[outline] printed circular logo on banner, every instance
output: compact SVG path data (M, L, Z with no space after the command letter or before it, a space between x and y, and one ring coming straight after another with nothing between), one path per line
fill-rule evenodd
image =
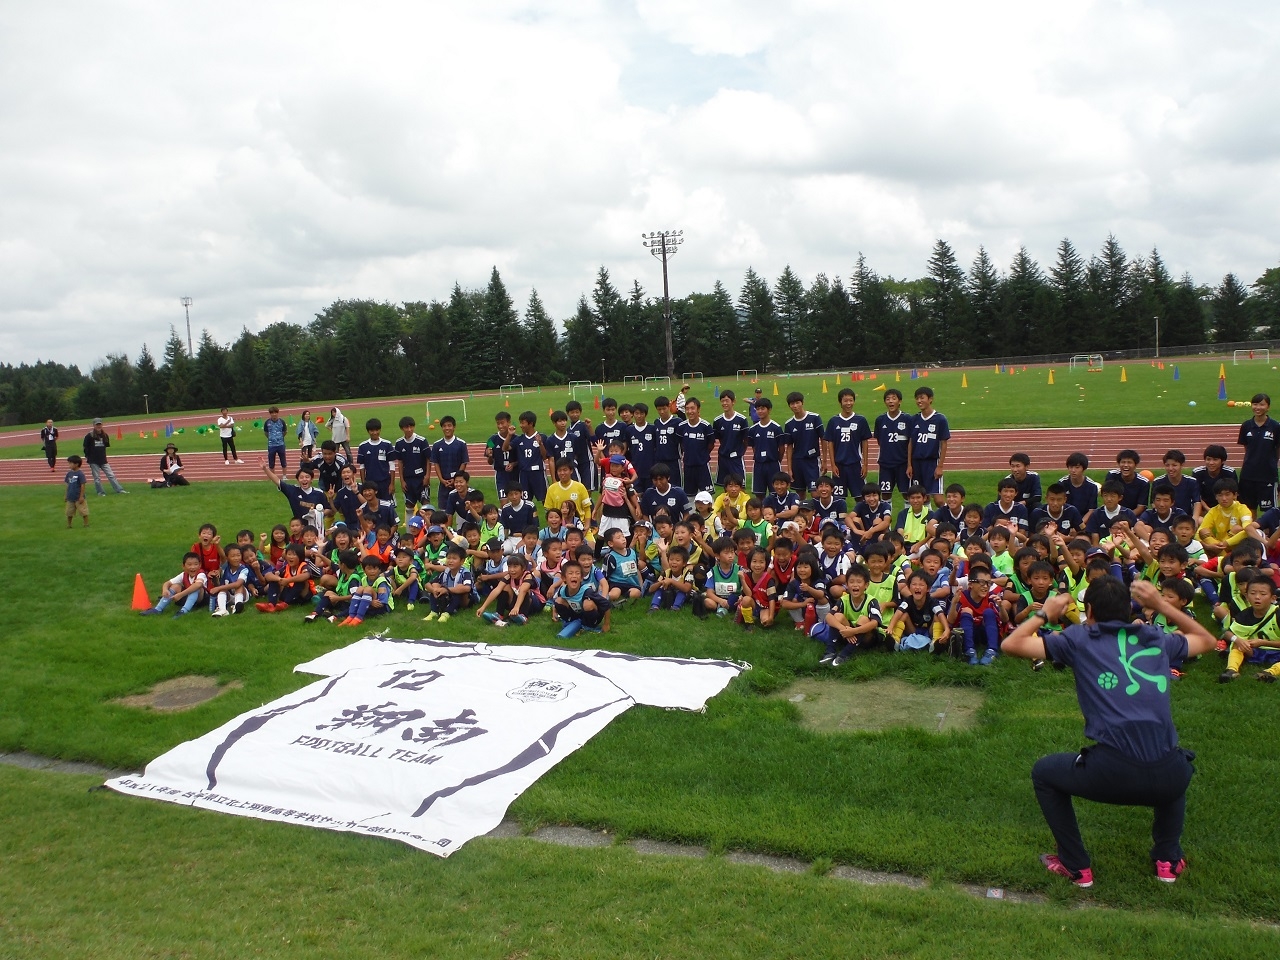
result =
M520 686L507 692L506 696L526 703L533 702L547 702L565 700L575 685L574 683L539 679L531 679L526 681Z

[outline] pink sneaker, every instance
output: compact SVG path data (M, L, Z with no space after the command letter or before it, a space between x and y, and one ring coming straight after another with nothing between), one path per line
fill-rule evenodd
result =
M1080 871L1073 871L1063 865L1057 855L1050 854L1042 854L1040 859L1045 868L1050 872L1065 877L1078 887L1089 889L1093 883L1093 877L1091 868L1086 868Z
M1171 884L1176 882L1178 878L1185 868L1186 864L1185 859L1181 859L1175 863L1165 861L1155 861L1155 872L1157 879L1162 882Z

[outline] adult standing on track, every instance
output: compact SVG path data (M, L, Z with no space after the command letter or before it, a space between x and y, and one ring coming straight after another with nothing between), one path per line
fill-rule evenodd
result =
M350 431L350 423L337 406L331 408L329 426L333 442L343 448L348 463L355 463L349 443Z
M128 492L120 484L108 462L106 451L110 444L110 438L103 428L103 421L99 418L94 418L92 431L86 435L83 442L84 458L90 467L97 495L106 496L101 481L102 475L108 479L115 493L124 494Z
M301 461L309 461L313 458L314 450L318 437L318 426L313 422L309 410L304 410L297 426L296 432L299 443Z
M1106 574L1090 583L1084 595L1087 622L1056 630L1050 626L1060 619L1073 599L1069 593L1058 594L1045 601L1002 643L1001 653L1036 660L1046 659L1072 667L1086 737L1096 742L1079 750L1042 757L1031 772L1036 795L1057 844L1057 854L1044 854L1040 859L1048 870L1085 889L1093 884L1090 856L1083 843L1073 805L1073 797L1120 805L1154 807L1151 856L1156 879L1173 884L1186 866L1180 842L1194 755L1180 748L1170 709L1170 665L1213 650L1214 638L1190 614L1168 602L1154 584L1138 579L1128 591L1119 579ZM1133 624L1130 596L1141 606L1155 611L1177 632L1168 633L1150 624Z
M1251 400L1253 417L1241 425L1237 443L1244 447L1244 457L1239 473L1240 501L1252 510L1255 518L1275 505L1280 449L1280 424L1269 413L1271 402L1269 394L1257 393Z
M235 418L229 414L227 407L223 407L216 422L222 447L222 453L224 457L224 465L229 465L233 461L237 464L244 464L238 455L235 444Z
M48 419L40 434L43 450L51 471L56 470L57 456L57 443L59 432L52 419Z

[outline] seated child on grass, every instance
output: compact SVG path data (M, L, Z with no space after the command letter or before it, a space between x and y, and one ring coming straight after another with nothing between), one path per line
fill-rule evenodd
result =
M212 616L223 617L231 613L240 614L249 599L249 590L247 584L252 572L242 561L243 552L239 546L232 544L225 549L226 562L223 566L217 581L207 586Z
M950 610L949 621L952 628L959 628L962 640L961 652L970 665L989 665L994 659L998 651L1000 632L1000 614L990 595L993 587L992 571L983 560L975 559L970 564L967 588L956 593ZM979 641L984 644L985 650L980 661L977 655L975 644Z
M611 605L609 599L596 589L591 581L584 579L584 571L580 562L572 561L565 564L562 571L563 582L551 599L553 607L553 619L564 625L557 636L561 639L569 639L584 629L595 632L608 631Z
M809 635L826 644L826 652L818 663L838 668L858 651L872 648L883 639L882 629L883 620L879 604L866 593L869 575L866 567L856 563L847 573L846 590L839 602L825 618L823 622L815 624Z
M317 591L312 612L303 618L305 623L313 623L331 611L348 610L353 589L361 584L361 559L356 549L346 549L339 552L337 568L333 576L333 583L325 587L322 581L321 589ZM338 622L337 616L329 616L331 622Z
M492 586L475 614L497 627L504 627L509 624L524 625L531 616L535 615L543 609L545 602L529 564L523 556L516 554L506 558L505 565L506 576ZM492 605L493 611L487 609Z
M422 619L427 622L436 621L444 624L458 611L471 605L475 587L473 574L465 565L467 551L455 544L447 549L445 569L436 580L426 585L431 611Z
M940 600L929 596L930 579L925 573L918 571L911 574L907 581L908 597L899 602L889 622L888 633L894 644L895 651L932 649L939 654L946 650L951 631L946 617L946 605Z
M807 633L821 619L825 619L831 608L828 598L826 581L822 577L817 555L808 547L797 554L794 566L794 574L779 598L779 606L788 612L797 630Z
M198 553L189 552L184 555L182 571L163 585L161 595L154 607L140 611L141 615L156 615L161 613L171 604L181 604L174 616L178 617L191 612L204 596L207 577L201 567L201 558Z
M664 609L679 610L691 596L696 596L693 568L687 563L688 555L684 548L674 545L665 550L665 562L662 567L661 574L654 583L649 612Z
M352 588L347 618L341 622L340 626L360 626L366 618L386 613L395 607L391 584L380 563L375 557L365 556L361 561L364 582Z
M1280 623L1278 623L1274 583L1262 570L1249 570L1245 590L1247 608L1226 622L1223 637L1230 646L1226 670L1219 676L1219 682L1225 683L1236 679L1243 664L1247 662L1263 666L1263 670L1256 675L1258 680L1273 683L1280 678Z

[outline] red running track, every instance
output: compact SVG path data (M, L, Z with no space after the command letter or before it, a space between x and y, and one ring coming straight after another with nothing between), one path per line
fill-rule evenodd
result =
M1065 461L1070 452L1081 451L1089 457L1093 468L1111 467L1118 450L1129 448L1139 451L1144 467L1160 473L1162 455L1170 448L1182 449L1191 465L1199 465L1204 447L1213 443L1223 444L1231 454L1236 448L1237 426L1226 424L1120 427L963 430L953 431L946 466L952 470L1006 470L1009 455L1018 451L1026 452L1047 483L1065 473ZM226 466L218 453L194 453L183 456L184 473L190 481L264 480L257 463L263 451L241 451L246 464ZM43 458L0 460L0 485L60 483L67 468L63 462L52 472ZM159 437L155 454L110 457L111 464L121 482L139 483L158 475L158 465L164 442ZM470 443L471 473L480 477L493 476L492 468L485 463L483 443ZM79 442L63 443L62 456L79 450ZM296 470L297 450L289 450L290 467ZM871 456L874 471L875 450L873 442Z

